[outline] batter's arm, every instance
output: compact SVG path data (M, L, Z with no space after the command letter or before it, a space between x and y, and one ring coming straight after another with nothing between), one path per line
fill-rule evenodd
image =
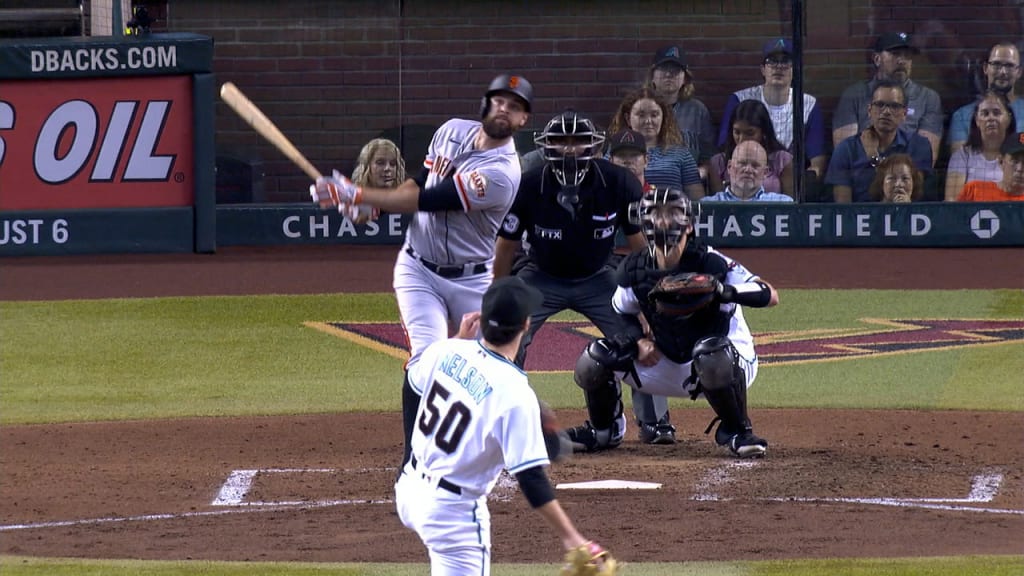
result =
M361 203L368 204L386 212L395 213L412 213L418 211L421 188L414 179L408 179L395 189L386 189L367 187L362 187Z
M521 246L521 241L516 241L505 238L499 236L496 241L495 256L493 267L493 276L496 279L510 275L515 259L515 257Z

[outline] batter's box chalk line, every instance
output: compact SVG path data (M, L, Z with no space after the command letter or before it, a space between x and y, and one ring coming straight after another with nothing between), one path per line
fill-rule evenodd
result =
M390 504L392 500L345 499L305 501L247 501L246 497L258 475L293 474L332 474L386 472L394 472L398 469L390 466L381 468L360 468L346 469L324 468L274 468L233 470L220 488L217 495L211 503L211 506L224 507L271 507L280 508L304 506L315 506L319 507L358 504Z
M1002 472L986 471L972 478L970 490L966 498L909 498L875 497L862 498L848 497L775 497L759 498L759 500L782 502L842 503L926 509L949 511L1017 515L1024 515L1024 510L975 506L978 504L986 504L994 500L1004 480ZM707 472L698 484L698 491L692 500L715 501L729 501L711 492L714 486L724 485L732 480L728 468L713 468ZM747 461L736 464L755 464Z

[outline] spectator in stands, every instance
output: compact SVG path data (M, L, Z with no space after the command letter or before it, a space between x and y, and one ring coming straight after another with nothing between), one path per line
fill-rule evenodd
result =
M736 146L728 163L729 183L724 190L705 198L701 202L716 201L752 201L759 202L772 201L793 202L792 198L784 194L766 191L764 186L765 178L769 171L769 158L767 152L759 142L752 140L746 140L741 142Z
M769 111L760 100L744 100L735 108L731 117L726 121L731 128L726 140L725 151L714 156L711 160L708 180L712 191L723 191L729 177L728 162L738 144L745 141L754 141L760 143L767 153L768 161L768 171L764 181L765 191L780 193L793 197L793 175L792 156L777 139Z
M861 202L870 201L869 189L877 167L885 157L899 153L906 153L912 157L915 165L927 176L933 163L931 146L928 140L915 132L900 130L907 114L906 98L902 85L894 81L883 80L876 83L871 100L866 106L869 119L869 126L859 133L840 142L831 158L825 182L832 185L834 201L838 203Z
M713 128L709 111L705 104L694 96L695 85L692 73L687 65L684 52L677 46L668 46L657 51L648 72L646 86L652 89L673 111L677 126L683 139L683 145L687 147L700 167L706 167L707 162L715 152Z
M635 130L644 136L647 149L648 165L645 172L646 183L661 187L669 187L683 190L695 201L704 196L704 189L696 163L689 150L682 145L681 137L671 110L650 88L642 88L627 95L622 101L610 124L609 132L614 134L625 128Z
M376 138L365 144L361 150L357 159L357 164L352 173L352 180L356 185L378 188L395 188L407 179L404 160L398 147L393 141L385 138ZM357 224L363 224L372 219L376 219L380 211L368 205L352 206L343 214Z
M1015 114L1004 92L991 89L982 94L977 103L971 105L972 111L970 130L966 145L955 150L950 158L947 171L944 197L946 201L956 201L967 181L980 181L1001 182L1003 177L1001 162L1001 148L1005 139L1017 131Z
M730 95L726 103L717 143L720 149L726 146L731 126L728 120L739 103L746 100L758 100L765 105L769 113L778 141L792 153L794 117L793 92L791 87L793 76L792 45L788 40L780 38L767 43L763 48L760 72L764 79L764 84L745 88ZM806 157L809 162L809 168L819 180L824 177L827 161L825 145L825 128L822 111L813 95L803 94L804 142Z
M917 169L912 158L906 154L895 154L882 160L877 169L869 190L869 194L872 201L887 203L906 203L922 200L924 187L924 177L921 171Z
M1024 131L1024 99L1015 94L1015 86L1021 77L1020 54L1016 45L1009 42L1002 42L992 47L984 67L988 90L1002 93L1008 101L1016 121L1013 131ZM954 153L965 145L974 126L975 109L981 100L977 100L963 106L955 111L951 119L948 138L950 149Z
M872 58L876 71L873 79L856 83L844 90L833 116L833 145L838 148L841 142L867 128L869 124L868 105L879 82L890 81L898 83L906 96L904 114L906 119L902 129L925 137L931 145L932 163L937 157L942 134L943 116L940 97L937 92L910 80L913 57L920 51L912 45L909 34L900 32L883 34L877 40Z
M645 173L647 166L647 151L645 139L639 132L629 129L624 129L612 135L609 140L608 157L611 162L628 170L641 182L642 188L646 191L648 187L645 180Z
M984 181L971 181L966 184L958 199L960 201L991 202L998 201L1024 201L1024 132L1018 132L1007 137L1001 148L1001 162L1003 177L1000 183Z
M357 164L352 174L352 180L356 185L378 188L394 188L406 180L406 174L404 161L397 145L390 140L382 138L370 140L361 150L357 160Z

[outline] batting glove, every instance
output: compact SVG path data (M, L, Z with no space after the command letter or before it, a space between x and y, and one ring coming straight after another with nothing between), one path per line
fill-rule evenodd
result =
M310 194L314 203L323 209L330 208L336 208L342 212L344 205L355 205L361 202L362 189L335 169L330 177L320 176L310 188Z

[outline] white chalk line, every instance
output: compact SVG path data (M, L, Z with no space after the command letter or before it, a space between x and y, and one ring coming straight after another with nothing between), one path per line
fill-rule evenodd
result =
M244 502L244 497L257 473L355 472L394 471L396 468L330 469L273 468L252 470L233 470L211 505L230 507L229 509L181 513L152 514L123 517L111 517L18 524L0 525L0 532L7 531L104 524L125 522L169 520L276 511L299 508L314 509L346 505L370 505L393 504L391 499L345 499L320 501ZM1024 515L1024 510L1005 509L957 505L992 502L1004 478L1002 474L993 473L974 476L968 498L826 498L788 497L758 498L765 501L846 503L918 508L948 511ZM697 501L728 501L709 491L732 481L731 471L755 467L758 461L735 461L722 466L709 469L697 483L698 493L690 499Z
M334 500L330 501L321 501L301 502L292 504L286 503L248 503L232 509L182 513L153 514L124 517L113 517L60 521L5 525L0 525L0 531L7 531L31 529L78 526L125 522L186 519L190 518L276 511L298 508L316 509L342 505L365 504L391 504L392 500Z
M845 503L953 511L959 511L1017 515L1024 515L1024 510L968 506L962 504L981 504L991 502L995 497L1004 479L1003 473L985 473L973 477L970 491L966 498L877 498L825 497L779 497L757 498L764 501L791 502ZM732 481L731 470L745 467L737 465L746 462L753 465L755 461L741 461L734 464L709 469L696 484L697 492L691 499L697 501L727 501L732 499L719 497L713 490Z

